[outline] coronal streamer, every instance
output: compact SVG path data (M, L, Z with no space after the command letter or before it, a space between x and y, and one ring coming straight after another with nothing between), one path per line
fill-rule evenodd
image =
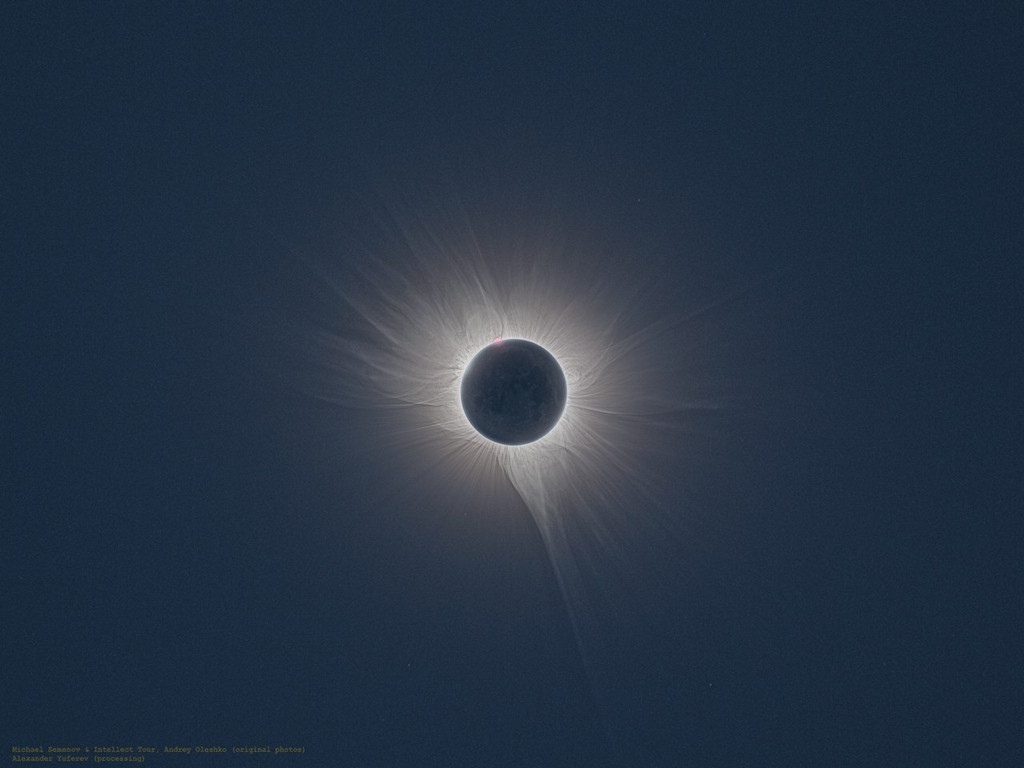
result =
M444 487L457 506L461 487L507 494L510 483L535 521L556 574L584 663L600 701L614 698L602 681L606 641L599 626L624 590L607 589L610 582L630 582L649 545L657 547L685 533L687 509L680 483L703 462L714 417L729 403L720 358L706 319L727 303L725 299L706 300L706 292L668 279L658 258L630 252L565 221L532 229L525 220L516 236L470 215L462 204L438 204L430 208L388 200L369 218L352 221L326 248L331 258L317 260L318 281L327 287L336 316L295 334L320 373L305 380L317 396L343 406L391 414L367 439L416 463L410 473ZM482 436L468 421L459 397L463 374L475 354L499 338L527 340L551 352L564 373L567 395L563 414L549 433L524 445L504 445Z

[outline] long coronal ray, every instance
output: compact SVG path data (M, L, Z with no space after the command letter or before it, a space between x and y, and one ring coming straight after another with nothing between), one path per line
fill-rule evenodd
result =
M671 535L671 521L655 464L676 452L693 416L723 407L699 378L685 370L686 357L678 352L688 325L733 298L693 304L659 317L646 316L643 295L651 279L624 268L609 272L588 267L589 257L557 246L520 248L490 242L458 215L433 229L419 218L394 209L389 237L372 247L352 247L323 269L323 278L338 306L339 322L329 327L296 329L296 338L319 363L319 372L303 381L311 394L337 404L396 414L372 438L381 449L400 448L415 462L414 477L452 478L500 493L511 484L534 519L552 563L582 657L600 701L602 644L597 627L597 598L587 576L598 560L629 571L630 534L639 524L661 526ZM513 448L492 443L475 432L461 409L459 391L462 372L477 351L498 337L528 339L554 354L566 376L569 397L559 425L537 442Z

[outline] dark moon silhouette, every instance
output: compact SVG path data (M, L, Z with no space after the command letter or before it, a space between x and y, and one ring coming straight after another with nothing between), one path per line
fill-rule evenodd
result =
M521 445L535 441L549 432L560 419L566 403L567 389L565 377L556 359L544 348L532 342L521 339L496 340L480 351L469 364L462 378L461 389L462 406L469 421L478 432L492 441L508 445Z

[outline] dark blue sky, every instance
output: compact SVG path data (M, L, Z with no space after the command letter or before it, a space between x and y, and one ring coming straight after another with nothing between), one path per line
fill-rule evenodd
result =
M21 2L0 12L0 195L2 378L0 744L275 744L306 746L303 766L825 765L1016 765L1022 763L1021 526L1022 73L1019 11L987 6L696 3L656 4L470 4L152 4ZM374 413L347 413L282 384L288 364L272 331L324 310L314 279L303 278L303 255L329 260L334 216L357 228L380 185L428 211L454 190L473 222L499 239L550 237L554 228L650 257L665 304L637 308L638 323L677 302L713 302L747 287L696 327L727 385L746 393L744 412L718 431L707 459L691 445L657 459L688 541L643 552L607 625L608 665L598 681L585 672L544 546L525 508L512 496L490 515L386 493L403 482L404 465L373 446ZM598 259L589 269L613 273L623 265Z

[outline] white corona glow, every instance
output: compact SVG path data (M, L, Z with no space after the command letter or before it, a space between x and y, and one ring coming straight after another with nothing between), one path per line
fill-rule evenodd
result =
M584 661L593 681L601 676L601 619L616 597L608 582L629 581L646 545L679 536L686 528L687 507L679 492L681 474L697 473L706 442L706 419L725 404L720 373L715 364L716 341L704 321L726 302L665 278L656 261L628 252L610 253L583 238L556 237L549 226L530 236L530 223L522 223L523 238L496 235L458 206L427 211L389 203L375 218L370 237L337 236L319 278L337 315L324 326L297 333L322 372L308 381L317 396L349 408L363 408L387 416L366 440L397 462L393 473L420 489L442 489L453 508L473 495L478 499L515 490L537 524L558 580ZM531 444L507 447L484 438L472 427L461 408L460 385L464 369L481 348L502 338L521 338L540 344L556 358L567 379L567 402L561 419L549 433Z
M602 506L633 517L642 504L648 513L658 480L643 463L652 454L671 455L667 434L678 432L687 414L716 407L702 391L700 377L678 369L680 340L672 332L688 319L683 310L647 321L642 310L645 294L658 280L627 255L611 274L597 267L607 254L575 253L545 242L518 249L487 243L468 221L462 231L410 224L411 215L393 212L395 229L387 251L347 246L342 273L330 278L338 303L355 309L343 328L315 330L317 358L330 374L319 379L317 395L344 406L402 410L399 426L374 436L376 444L407 448L443 475L481 484L488 473L509 478L548 539L559 512L592 516L591 534L604 537L617 526L596 512ZM465 368L480 349L505 337L534 341L555 356L567 379L567 402L561 419L547 435L524 446L504 446L484 438L470 425L460 404L460 384Z

